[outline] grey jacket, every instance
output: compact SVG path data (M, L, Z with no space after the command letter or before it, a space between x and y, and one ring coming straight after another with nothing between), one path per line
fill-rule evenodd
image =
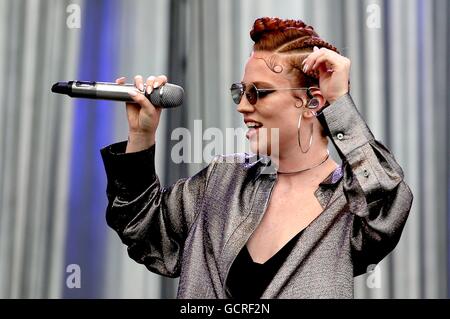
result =
M150 271L169 277L179 277L178 298L230 298L226 283L229 270L234 260L260 222L266 208L277 177L276 170L266 171L272 166L269 158L258 158L244 153L217 157L206 168L190 178L180 180L169 188L161 187L154 166L155 147L138 153L124 154L126 141L105 148L101 150L108 179L107 194L109 201L106 216L108 225L114 229L128 248L129 257L146 266ZM296 245L263 294L261 298L353 298L353 277L366 272L368 266L379 263L397 245L410 210L413 196L403 179L403 172L389 151L375 139L357 110L350 96L345 95L325 109L319 117L343 160L342 165L321 183L315 194L324 210L303 232Z

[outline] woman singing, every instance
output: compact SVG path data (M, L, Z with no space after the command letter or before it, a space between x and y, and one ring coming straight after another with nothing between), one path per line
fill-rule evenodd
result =
M136 92L132 94L135 104L127 104L129 141L111 145L102 150L108 181L108 196L107 221L127 246L130 257L146 266L150 271L169 277L179 277L178 298L353 298L353 277L365 273L369 266L379 263L397 245L409 213L413 197L403 178L402 170L388 150L376 140L355 106L349 92L350 60L339 54L336 48L319 37L315 30L301 21L262 18L256 20L250 33L254 44L241 81L231 86L231 95L248 128L247 136L253 154L237 154L216 157L207 167L192 177L180 180L168 188L162 187L155 171L155 134L161 110L154 107L139 91L144 89L144 82L141 76L135 77ZM146 78L146 91L167 83L165 76ZM332 141L342 159L340 166L328 156L328 138ZM278 140L271 139L273 129L278 131ZM124 83L126 79L120 78L116 83Z

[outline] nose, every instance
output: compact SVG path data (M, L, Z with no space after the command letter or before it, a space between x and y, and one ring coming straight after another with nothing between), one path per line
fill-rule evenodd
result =
M245 93L237 107L237 111L243 114L252 112L255 110L255 106L249 103L245 95Z

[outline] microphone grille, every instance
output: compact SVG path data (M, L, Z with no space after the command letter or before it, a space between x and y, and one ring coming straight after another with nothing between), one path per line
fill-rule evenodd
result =
M163 86L155 90L150 94L149 99L152 104L157 107L164 108L170 108L177 107L183 104L184 93L184 89L177 85L168 83Z

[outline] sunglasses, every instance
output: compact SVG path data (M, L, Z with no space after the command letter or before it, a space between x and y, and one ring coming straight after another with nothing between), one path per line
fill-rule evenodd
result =
M241 83L233 83L230 89L232 98L235 104L240 104L242 98L244 94L245 94L248 101L251 105L255 105L260 97L261 98L273 92L283 90L306 90L307 92L308 98L313 98L313 94L311 92L312 87L290 88L279 88L263 89L259 89L253 84L247 85L241 82Z

